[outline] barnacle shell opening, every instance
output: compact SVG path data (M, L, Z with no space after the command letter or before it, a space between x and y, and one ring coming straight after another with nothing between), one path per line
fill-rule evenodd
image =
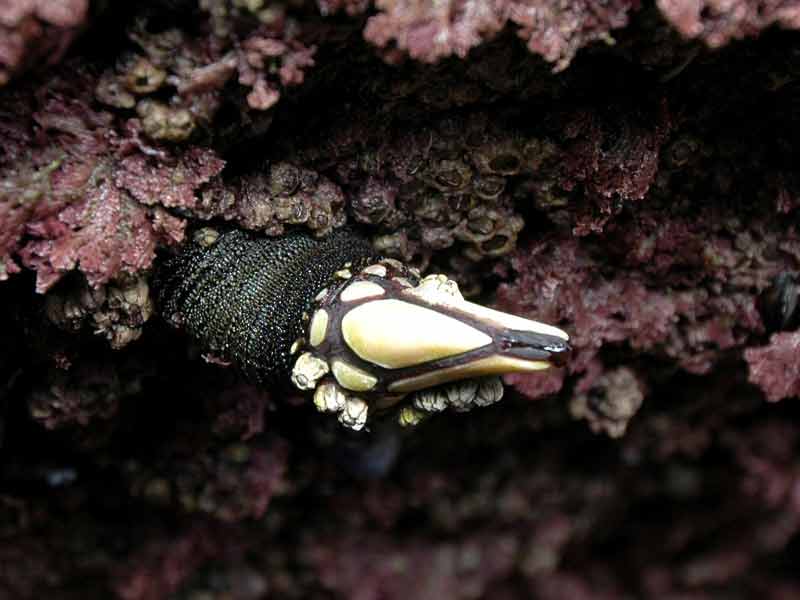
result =
M455 282L440 274L430 275L420 280L417 274L396 261L387 259L357 271L341 269L334 274L334 282L317 295L307 333L312 347L295 362L293 380L302 390L317 385L313 401L320 411L337 413L342 424L353 429L363 429L369 414L395 411L397 421L404 426L416 425L428 415L450 408L459 411L492 404L502 398L503 386L499 375L517 372L534 372L565 364L570 352L569 335L556 327L504 313L464 300ZM322 372L321 364L329 366L332 377Z

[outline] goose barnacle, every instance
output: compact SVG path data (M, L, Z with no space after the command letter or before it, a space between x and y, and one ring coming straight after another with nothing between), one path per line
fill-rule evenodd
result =
M427 415L449 408L460 411L491 404L501 399L503 390L499 375L515 372L533 372L565 364L570 352L568 335L556 327L494 310L465 300L455 282L440 274L424 276L395 260L382 258L366 240L344 227L320 239L299 233L273 238L234 229L216 230L206 227L190 238L190 242L162 263L155 278L160 311L170 323L184 328L201 342L205 350L234 364L250 381L267 386L290 382L303 391L313 392L315 404L320 411L336 413L342 424L357 431L365 426L368 416L393 410L402 425L415 425Z

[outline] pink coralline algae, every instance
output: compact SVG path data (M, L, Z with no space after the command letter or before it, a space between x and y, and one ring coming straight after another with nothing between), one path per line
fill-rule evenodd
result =
M0 240L0 280L19 270L19 262L37 272L37 291L46 292L66 273L78 268L93 287L101 285L122 273L135 274L151 266L157 246L181 242L185 220L164 210L173 207L191 208L197 203L196 190L220 172L224 163L209 150L196 147L180 151L146 146L139 137L139 123L133 119L116 131L112 114L93 110L88 97L72 95L66 78L52 81L43 95L25 94L7 97L4 143L2 196L0 200L0 218L4 225ZM75 79L87 85L88 77L76 72Z
M583 0L576 2L557 0L542 2L531 0L447 0L443 2L421 2L413 0L378 0L375 5L381 12L369 18L363 34L368 41L386 50L386 58L397 59L397 51L404 51L412 58L427 62L434 62L448 56L466 57L470 50L496 35L510 22L519 27L518 36L527 41L529 49L555 64L557 70L566 68L579 48L595 40L611 41L610 30L627 25L629 12L638 8L638 2L626 0L604 3Z
M12 76L28 67L39 63L52 64L60 60L84 25L88 16L89 0L3 0L0 4L0 85L7 83Z
M238 59L239 83L252 88L251 92L247 95L247 101L250 107L257 110L265 110L273 106L280 99L280 90L278 84L285 87L303 83L305 76L304 70L314 65L313 55L315 51L314 47L307 48L299 41L284 36L279 40L268 32L254 34L242 42ZM277 72L277 82L269 74L273 71L272 64Z
M708 373L725 352L743 346L751 336L762 332L762 321L752 289L763 290L769 285L771 276L796 260L792 253L781 254L780 246L797 235L790 229L784 234L766 231L753 222L754 236L740 234L739 243L746 245L749 258L744 262L734 257L738 251L729 244L724 226L720 227L712 214L701 214L693 219L662 217L652 221L643 210L636 224L629 226L620 238L618 226L605 233L613 244L601 250L594 240L544 240L518 253L511 262L518 275L515 282L499 289L499 307L561 325L570 331L577 352L568 370L582 374L575 388L581 395L594 387L603 370L603 349L613 347L662 360L693 373ZM538 387L529 376L512 376L507 379L533 398L559 389L553 374ZM625 268L611 271L608 265L619 260ZM670 293L664 285L676 286Z
M658 0L657 4L662 13L682 35L691 38L699 38L712 47L721 47L731 40L755 35L765 28L776 25L792 29L800 29L800 7L791 0L736 0L730 1L710 0Z
M218 82L223 82L236 72L239 83L251 89L247 96L247 104L254 110L267 110L278 102L283 88L302 84L305 78L305 71L314 65L315 45L305 43L296 35L302 31L285 3L272 3L268 8L259 0L250 3L230 2L226 0L200 0L199 5L208 13L213 37L209 42L215 60L193 71L179 87L182 94L190 94L199 90L219 88Z
M582 47L596 40L613 43L612 30L625 26L629 19L629 14L640 8L638 0L613 0L609 2L556 0L541 2L537 0L521 0L512 2L510 6L510 20L520 27L519 36L527 41L528 48L556 65L557 70L566 68L577 51Z
M493 36L506 24L508 7L504 1L448 0L444 2L420 2L413 0L377 0L376 7L382 12L370 18L364 31L365 39L380 47L387 47L391 41L398 49L406 51L413 58L432 63L443 57L453 55L464 58L470 49L482 42L484 38Z
M772 336L768 345L761 347L748 348L744 355L749 367L749 380L760 387L771 402L800 395L800 362L797 358L800 354L800 332L796 332L777 333Z

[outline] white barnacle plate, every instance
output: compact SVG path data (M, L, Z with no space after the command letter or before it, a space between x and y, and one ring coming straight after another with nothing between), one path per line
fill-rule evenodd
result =
M313 390L316 386L317 381L329 372L329 366L327 362L305 351L297 360L292 371L291 379L295 386L302 390Z

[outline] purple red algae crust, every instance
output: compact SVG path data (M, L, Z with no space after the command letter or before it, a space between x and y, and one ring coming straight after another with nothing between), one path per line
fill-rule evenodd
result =
M745 358L749 366L749 378L751 382L759 386L770 401L775 401L800 396L800 365L798 365L797 357L800 350L800 333L795 331L786 333L778 333L772 336L766 346L749 348L745 352Z
M797 3L781 0L631 2L492 0L317 0L160 0L123 8L111 2L0 0L0 598L240 599L277 598L429 599L797 598L800 594L795 558L800 540L800 259L798 149L800 92ZM299 227L320 236L348 222L362 230L383 254L456 279L465 295L506 311L558 325L570 333L576 351L566 369L507 377L506 400L488 409L433 419L409 433L380 422L364 435L350 436L300 398L250 386L161 321L152 299L151 266L209 221L276 235Z

